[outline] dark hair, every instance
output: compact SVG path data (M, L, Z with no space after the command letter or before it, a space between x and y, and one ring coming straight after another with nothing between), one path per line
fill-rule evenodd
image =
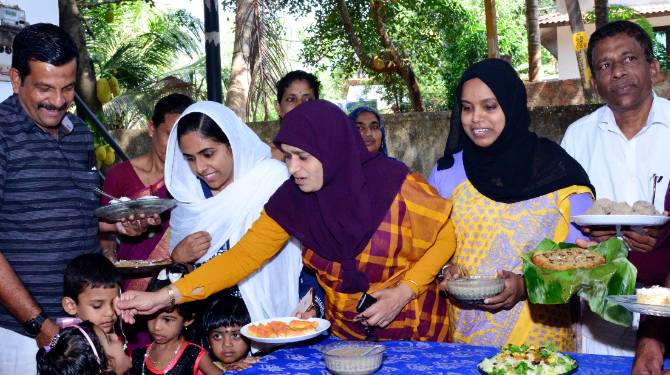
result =
M644 52L645 58L650 64L655 58L653 53L652 42L648 34L637 24L633 22L624 20L619 20L608 23L596 30L590 37L587 49L587 57L589 66L592 71L594 71L593 60L593 52L597 44L602 40L606 38L613 37L619 34L624 34L636 40Z
M230 143L227 137L220 127L216 123L215 121L205 114L200 112L192 112L182 117L177 124L177 135L179 141L185 135L192 132L197 132L206 138L210 138L220 143L229 145Z
M184 112L189 105L193 104L193 100L188 96L177 93L173 93L158 100L156 104L151 118L154 128L158 128L165 120L165 116L169 114L180 114Z
M251 322L250 316L247 308L242 299L230 296L223 296L212 300L206 309L203 315L202 320L203 332L208 333L214 329L221 327L226 327L237 326L241 327Z
M30 67L29 62L32 60L43 62L56 66L62 66L74 60L78 61L78 50L72 38L60 27L52 24L44 23L37 23L23 28L13 39L12 67L18 71L21 81L30 74Z
M76 302L78 302L78 296L87 288L121 288L121 276L113 263L100 253L90 253L77 256L67 265L64 276L64 296L72 298Z
M307 81L314 93L315 99L319 99L320 82L316 76L310 73L300 70L296 70L290 72L285 75L276 83L277 97L277 102L281 102L283 96L286 90L290 84L297 80L303 80Z
M194 319L196 305L191 303L180 304L175 305L174 309L162 310L163 311L170 312L175 311L187 321ZM159 275L155 275L150 281L147 287L146 291L151 292L159 290L171 284L169 277L164 280L158 279ZM186 265L179 263L174 263L165 268L166 274L175 273L186 275L189 271Z
M89 342L82 332L75 326L68 327L61 331L48 351L44 348L40 348L36 355L37 367L37 371L39 375L74 375L89 374L93 375L100 374L114 374L107 370L108 364L108 358L97 335L94 330L94 325L88 321L77 324L89 337L99 356L99 361L96 357Z

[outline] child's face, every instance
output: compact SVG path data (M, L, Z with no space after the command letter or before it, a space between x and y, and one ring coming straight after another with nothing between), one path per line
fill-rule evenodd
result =
M184 319L175 308L172 312L167 312L163 311L148 321L147 325L150 333L156 343L163 344L179 338L185 324Z
M68 314L76 316L84 321L88 320L102 329L107 333L112 333L117 317L113 304L114 299L118 297L119 291L118 287L108 288L99 287L95 288L88 286L78 295L78 303L68 297L64 297L62 301L63 308Z
M224 326L210 330L208 337L208 342L216 358L226 364L234 363L246 357L249 350L249 345L240 333L240 326L222 327Z
M125 353L123 344L116 334L112 333L106 333L99 327L95 327L96 332L109 361L109 369L113 371L116 374L125 374L132 366L130 357Z

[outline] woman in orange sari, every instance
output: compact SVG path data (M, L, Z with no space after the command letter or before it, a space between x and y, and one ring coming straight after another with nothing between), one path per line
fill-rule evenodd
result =
M173 285L155 292L128 291L118 299L117 306L126 321L133 322L135 313L150 314L163 306L203 299L215 292L231 286L255 271L277 253L292 235L303 243L303 263L316 272L319 283L326 293L326 318L332 322L332 333L341 338L362 339L373 336L381 340L418 340L445 341L447 336L447 300L439 297L435 278L442 265L451 257L455 248L454 230L448 219L452 203L439 197L420 174L413 173L402 163L368 151L354 125L338 107L329 102L316 100L302 104L287 114L275 142L285 155L291 179L284 182L269 200L259 218L238 242L227 252L217 256ZM357 301L369 294L377 300L358 309Z
M113 196L135 199L146 196L156 196L160 198L169 198L169 194L165 185L163 177L164 163L168 136L178 117L193 101L187 96L180 94L171 94L161 99L157 102L151 119L148 123L148 130L152 140L150 152L133 159L117 164L108 171L103 187L104 191ZM167 237L166 232L169 225L169 211L161 215L161 225L148 228L143 235L135 237L124 236L117 233L101 231L101 243L104 254L113 261L122 259L133 260L158 260L170 257L167 246ZM148 283L148 278L124 279L124 289L145 290ZM109 204L110 199L102 196L101 205ZM118 248L114 237L118 235L120 242Z

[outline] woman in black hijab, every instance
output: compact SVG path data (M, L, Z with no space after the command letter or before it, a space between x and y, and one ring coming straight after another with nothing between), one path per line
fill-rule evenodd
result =
M448 141L444 157L439 160L429 180L445 196L454 199L452 219L456 228L457 249L447 270L447 279L458 270L471 274L496 275L504 280L506 288L498 295L487 299L475 309L464 310L457 304L449 306L450 336L454 341L478 345L501 346L509 342L513 344L554 342L562 350L574 350L575 339L568 305L540 306L527 303L520 255L531 250L545 238L561 241L574 241L580 234L575 228L571 233L570 216L584 211L590 206L594 193L587 175L581 166L556 144L529 131L530 120L525 87L512 67L502 60L490 59L473 65L464 74L458 86Z

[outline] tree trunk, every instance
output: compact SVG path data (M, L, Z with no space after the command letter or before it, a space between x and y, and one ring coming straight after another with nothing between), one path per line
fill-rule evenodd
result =
M78 94L94 113L100 113L102 110L102 105L97 98L96 91L96 77L93 64L85 43L84 32L84 22L79 10L76 0L59 0L59 24L74 41L78 49L78 59L76 89ZM82 109L77 109L79 117L86 116Z
M487 42L488 58L499 58L499 49L497 29L497 20L496 11L495 0L484 0L485 8L486 27L487 37Z
M239 116L245 122L247 118L247 105L251 79L251 73L249 62L252 39L253 18L252 5L253 0L237 0L235 23L235 37L230 77L225 104Z
M592 75L587 59L586 50L588 43L582 19L582 16L578 0L566 0L566 5L569 17L573 43L579 68L580 75L585 99L587 103L594 103L596 99L590 82Z
M540 31L538 19L538 0L526 0L526 10L528 37L529 79L530 82L542 80L541 57L541 49L542 49L540 37Z
M594 6L594 10L596 22L596 29L601 27L608 23L608 0L595 0Z

